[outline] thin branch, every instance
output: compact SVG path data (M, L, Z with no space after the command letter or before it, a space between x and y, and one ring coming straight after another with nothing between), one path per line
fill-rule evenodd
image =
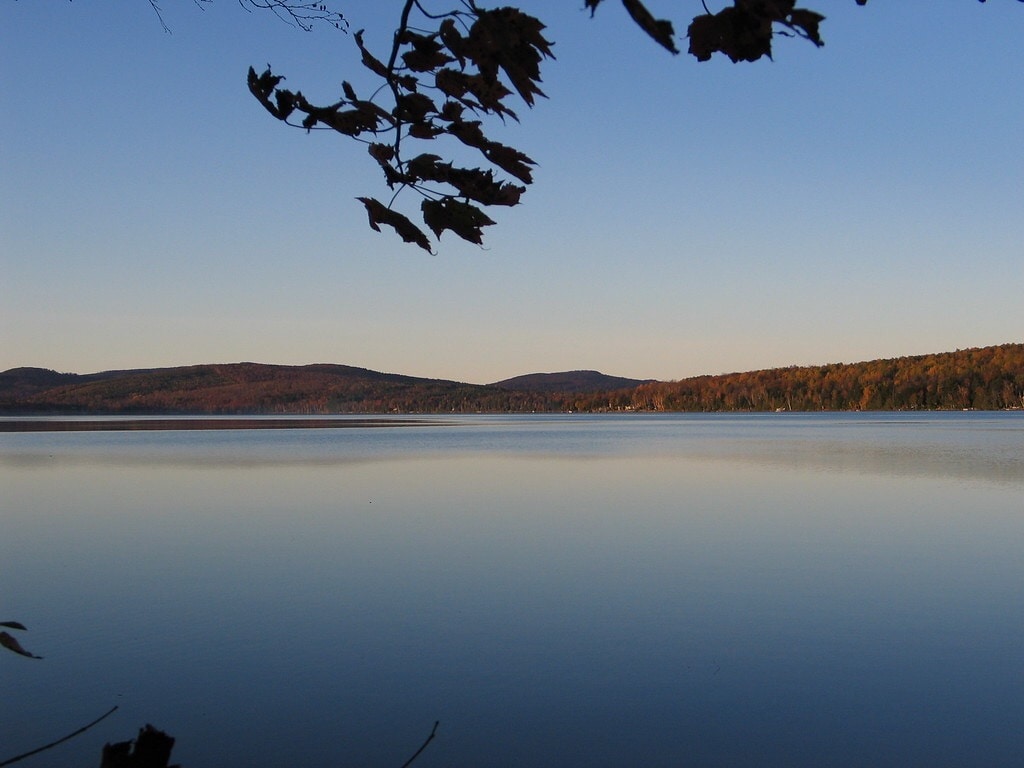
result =
M401 44L400 39L408 27L409 18L412 8L417 5L416 0L406 0L405 4L401 13L399 25L394 34L393 44L389 59L386 68L389 73L393 73L399 50Z
M326 5L318 2L303 2L299 0L238 0L240 6L250 13L253 9L269 10L282 21L305 31L311 31L315 22L325 22L344 32L348 30L349 23L342 13L329 10ZM166 22L158 0L148 0L165 33L171 33L171 29ZM213 0L193 0L194 4L202 9L204 4L213 2Z
M437 14L433 14L427 11L423 6L420 0L414 0L415 6L424 17L434 20L464 15L464 12L456 10L446 12Z
M395 100L396 107L402 101L395 76L395 68L402 37L408 27L409 17L416 0L406 0L401 15L399 25L394 34L392 49L386 66L387 74L387 80ZM396 160L401 165L400 145L401 143L403 122L399 120L395 123L396 132L394 146Z
M409 184L402 183L399 187L393 194L387 205L387 208L391 208L398 196Z
M118 709L117 704L107 712L92 722L61 738L46 745L6 760L0 763L0 768L2 768L49 749L85 732L106 718Z
M296 0L238 0L240 5L247 10L251 8L270 10L280 19L286 23L296 26L305 31L311 31L314 23L318 21L326 21L342 31L347 31L348 21L341 13L328 10L324 4L317 2L300 2Z
M407 768L425 749L435 736L439 725L439 721L436 721L431 732L419 749L400 767L402 768Z
M164 32L170 34L171 32L163 17L161 8L156 0L149 0L151 6L154 11L155 12Z

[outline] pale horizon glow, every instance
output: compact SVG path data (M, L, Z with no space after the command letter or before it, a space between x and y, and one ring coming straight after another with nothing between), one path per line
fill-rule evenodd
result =
M773 60L744 65L671 56L646 39L615 4L603 4L593 20L579 2L522 3L547 23L557 59L544 64L545 99L495 136L537 159L536 180L518 207L497 212L482 249L445 236L435 257L368 228L358 194L387 198L388 190L362 147L341 137L290 130L267 115L245 89L245 70L270 64L294 87L323 102L337 95L342 78L359 83L358 53L350 36L325 28L307 34L231 2L164 4L166 35L147 2L0 4L0 100L0 370L31 365L74 373L244 361L291 365L334 363L417 376L486 384L526 373L592 369L619 376L673 380L696 375L918 355L1024 341L1024 218L1020 214L1024 105L1019 86L1019 33L1024 27L1024 5L947 0L929 5L807 1L825 14L825 48L778 37ZM398 4L337 3L378 51L397 18ZM652 4L652 11L673 15L679 33L701 4Z

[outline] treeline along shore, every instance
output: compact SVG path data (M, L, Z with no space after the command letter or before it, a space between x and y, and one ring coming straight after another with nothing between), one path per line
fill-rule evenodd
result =
M0 414L333 414L673 411L690 412L913 410L1015 410L1024 408L1024 344L1013 343L944 353L844 364L792 367L660 381L621 378L590 371L532 374L486 385L405 376L340 365L281 366L250 363L218 364L73 374L38 368L16 368L0 373Z

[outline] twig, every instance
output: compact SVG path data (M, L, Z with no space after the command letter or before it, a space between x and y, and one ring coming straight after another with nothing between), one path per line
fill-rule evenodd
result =
M400 768L407 768L424 750L427 746L434 738L439 725L439 721L435 721L433 728L431 732L424 742L419 748Z
M0 768L4 767L49 749L62 743L88 730L106 718L118 709L117 704L107 712L89 724L57 740L38 748L6 760L0 763Z
M398 108L401 102L401 97L395 71L399 50L402 44L402 37L408 29L410 13L416 4L416 0L406 0L401 13L399 25L394 34L391 51L386 68L387 74L386 79L395 101L395 114L397 119L395 125L396 132L393 145L395 158L400 168L402 164L400 148L404 121L397 117L401 113Z

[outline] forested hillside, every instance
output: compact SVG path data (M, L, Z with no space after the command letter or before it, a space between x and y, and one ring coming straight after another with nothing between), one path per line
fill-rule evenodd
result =
M0 407L8 412L125 413L207 413L211 414L276 413L316 414L321 413L449 412L480 405L489 411L525 408L522 402L510 402L509 393L475 385L377 372L343 365L284 366L240 363L219 365L205 365L74 377L31 369L16 369L0 374ZM38 386L26 393L27 382L40 382L55 381L54 386ZM11 394L3 386L9 381L18 388Z
M848 364L783 368L644 384L631 391L627 397L619 396L604 405L613 408L662 411L765 411L785 409L798 411L855 410L1017 409L1024 407L1024 344L1008 344L998 346L935 354ZM583 409L599 406L597 399L578 403Z
M636 387L651 380L645 380L611 376L592 370L577 370L557 373L539 373L522 375L494 383L490 386L517 391L559 393L604 392Z
M408 413L670 411L755 411L1017 409L1024 407L1024 343L859 363L785 368L693 378L609 389L609 385L628 380L587 371L523 376L486 386L384 373L342 365L277 366L243 363L75 375L34 368L19 368L0 373L0 412L13 413L323 414L336 413Z

